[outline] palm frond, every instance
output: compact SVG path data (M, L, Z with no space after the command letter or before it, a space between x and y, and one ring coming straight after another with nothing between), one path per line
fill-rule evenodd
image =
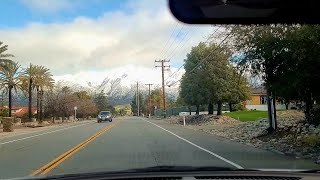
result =
M3 45L3 42L0 42L0 63L5 62L11 61L9 57L15 57L11 54L3 53L8 50L8 45Z

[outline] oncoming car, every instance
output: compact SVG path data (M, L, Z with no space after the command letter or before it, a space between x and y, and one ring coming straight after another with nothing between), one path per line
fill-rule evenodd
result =
M112 122L112 115L110 111L102 111L98 114L97 118L97 122L100 123L102 121L107 121Z

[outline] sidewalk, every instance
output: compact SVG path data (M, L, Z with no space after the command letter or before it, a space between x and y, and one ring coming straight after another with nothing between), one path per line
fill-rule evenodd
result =
M27 134L38 132L46 131L47 130L56 128L61 127L66 127L75 125L80 124L92 122L95 122L92 120L83 120L79 121L71 122L62 123L58 123L46 126L33 128L31 127L23 127L15 128L13 132L2 132L2 129L0 129L0 140L6 138L22 135Z

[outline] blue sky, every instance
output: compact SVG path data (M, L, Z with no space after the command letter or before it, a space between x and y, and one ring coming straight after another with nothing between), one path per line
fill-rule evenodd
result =
M57 80L65 80L77 82L83 85L90 80L100 82L106 77L118 78L127 73L127 84L138 80L147 83L160 83L160 70L154 68L154 59L171 59L171 74L183 64L183 60L192 47L205 40L212 31L212 26L187 25L179 22L173 17L168 8L166 0L1 0L0 13L0 40L9 46L8 52L15 56L14 60L25 66L30 63L44 66L50 69ZM176 73L174 78L179 78L184 73L183 69ZM165 75L170 76L170 72Z
M65 22L70 21L79 16L83 16L92 18L96 18L107 12L118 10L124 8L128 0L118 0L114 1L108 0L74 0L66 1L69 3L62 4L59 6L50 8L50 0L44 0L42 2L48 1L48 6L41 5L41 2L37 7L35 4L42 0L31 0L29 3L27 0L1 0L0 13L1 11L0 22L0 28L14 28L24 26L30 22L50 23L59 22ZM65 1L63 0L51 0L51 1Z

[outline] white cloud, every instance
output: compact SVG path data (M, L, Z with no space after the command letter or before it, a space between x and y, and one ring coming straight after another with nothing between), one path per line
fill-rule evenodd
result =
M141 75L146 82L150 82L161 78L160 73L153 73L154 60L160 58L167 58L170 54L174 54L174 58L170 60L172 64L182 64L187 52L189 52L191 47L195 45L211 32L211 27L207 26L185 25L178 23L174 37L181 28L180 39L186 33L188 33L184 41L177 40L175 41L171 40L166 48L172 43L171 47L165 55L159 56L163 49L165 42L167 41L176 22L165 5L165 1L160 1L156 4L149 6L153 1L135 1L135 4L128 4L124 9L106 13L96 19L85 17L78 17L69 22L45 24L35 22L31 23L24 27L20 28L0 30L0 36L2 41L9 45L9 50L23 66L30 63L43 65L51 69L56 78L61 79L68 79L84 83L88 80L97 81L101 81L104 77L116 72L121 71L130 72L130 76L137 78Z
M28 7L32 9L37 11L54 13L63 10L70 9L72 6L72 1L68 0L21 0L22 3Z

